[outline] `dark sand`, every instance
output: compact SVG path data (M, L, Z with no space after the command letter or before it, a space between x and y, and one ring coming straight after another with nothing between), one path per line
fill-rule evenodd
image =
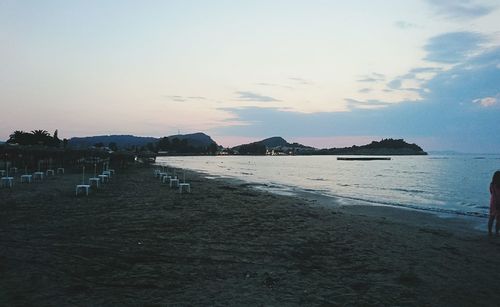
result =
M79 180L78 173L52 177L42 183L15 185L13 189L0 189L0 306L21 306L178 305L239 305L314 306L318 305L449 306L499 306L500 238L492 238L456 220L442 219L413 211L381 208L325 206L316 201L299 197L279 196L259 191L239 182L230 183L223 180L209 180L193 173L188 174L193 190L191 194L179 194L159 182L148 168L134 168L118 172L109 185L87 197L74 197L74 186Z

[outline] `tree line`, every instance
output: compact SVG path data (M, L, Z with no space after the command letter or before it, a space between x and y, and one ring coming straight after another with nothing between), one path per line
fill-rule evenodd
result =
M52 136L45 130L32 130L31 132L27 132L20 130L16 130L11 134L6 142L10 144L29 145L36 145L52 147L66 147L69 140L65 139L61 140L58 136L58 130L55 130Z

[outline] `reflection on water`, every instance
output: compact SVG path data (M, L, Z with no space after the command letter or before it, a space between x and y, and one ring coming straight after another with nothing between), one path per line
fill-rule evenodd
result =
M499 156L477 156L462 155L458 156L395 156L389 161L337 161L336 156L239 156L159 157L156 161L178 167L204 171L217 176L233 177L260 185L265 188L271 186L285 194L291 193L290 187L307 191L316 191L322 194L348 199L365 201L370 203L421 209L447 213L486 216L489 205L489 182L494 171L500 169Z

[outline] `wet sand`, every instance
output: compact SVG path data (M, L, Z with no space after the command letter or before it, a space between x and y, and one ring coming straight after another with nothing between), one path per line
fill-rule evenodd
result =
M16 183L13 189L0 188L0 305L25 306L180 305L236 305L315 306L319 305L480 306L496 306L500 300L497 284L500 276L500 238L490 238L459 220L438 218L428 214L405 210L387 208L347 207L303 195L292 197L257 191L247 184L219 179L208 180L202 175L190 172L186 176L192 186L192 194L180 194L154 179L151 168L120 169L110 183L87 197L75 197L74 188L80 177L78 173L52 177L43 182L28 184Z

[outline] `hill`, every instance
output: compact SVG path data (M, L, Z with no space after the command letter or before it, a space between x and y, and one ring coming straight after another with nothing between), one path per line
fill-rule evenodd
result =
M68 145L73 148L87 148L99 143L101 143L107 146L111 143L115 143L118 148L126 148L134 146L140 147L145 146L149 143L156 144L161 139L154 137L142 137L130 135L104 135L100 136L74 137L69 140ZM180 141L184 141L184 144L190 147L197 148L205 148L211 146L217 146L217 143L209 136L200 132L199 133L187 134L181 134L168 136L169 141L176 139Z
M182 135L182 134L168 136L169 140L171 141L176 138L182 141L183 140L187 140L189 146L198 147L207 147L211 145L217 145L217 143L209 136L204 133L198 132L199 133L187 134Z
M374 141L369 144L360 146L355 145L351 147L339 148L322 149L310 154L325 155L427 155L427 153L419 146L415 144L410 144L406 142L402 139L383 139L380 141Z
M111 143L115 143L119 148L124 148L133 146L137 146L139 147L147 145L149 143L156 143L158 140L158 138L152 137L142 137L130 135L103 135L99 136L79 137L74 137L69 139L68 146L75 148L87 148L94 145L94 144L101 143L106 146Z
M314 151L315 148L307 146L297 143L291 143L287 142L283 137L275 136L259 141L247 144L244 144L233 147L232 150L237 152L241 154L265 154L270 152L276 154L283 153L290 154L290 153L294 154L299 153L303 151Z

